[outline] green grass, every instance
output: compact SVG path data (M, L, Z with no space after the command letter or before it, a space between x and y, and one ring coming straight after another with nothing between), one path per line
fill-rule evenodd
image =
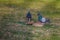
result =
M59 6L60 2L59 0L0 0L0 3L6 5L15 5L20 7L21 6L27 8L25 7L30 8L28 7L32 8L36 8L40 9L48 4L53 3L55 3L56 8L60 8L60 4Z
M52 23L54 18L60 18L60 5L59 4L60 4L60 1L58 0L55 1L55 0L40 0L39 2L38 0L0 0L0 40L60 40L60 27L59 26L55 26L55 25L50 25L49 24L42 27L34 27L35 26L27 25L25 23L22 23L20 22L20 20L25 20L25 16L26 16L26 14L29 8L32 9L30 10L33 16L33 19L34 21L37 21L37 14L38 12L37 11L40 11L43 16L50 18ZM55 20L54 22L57 21ZM37 8L36 10L35 8ZM21 23L21 24L20 24ZM24 25L23 25L24 24Z
M7 26L7 27L3 29L2 27L0 30L1 30L0 35L1 33L0 38L0 39L3 38L1 39L7 40L59 40L60 39L59 35L60 37L59 33L60 33L59 29L60 31L60 27L55 27L57 26L51 27L54 25L47 25L49 26L45 25L44 27L37 27L26 25L22 25L14 24L10 24L10 26ZM13 25L14 25L14 26L13 27ZM16 25L18 26L15 26ZM48 28L47 29L47 27L48 27ZM5 29L6 29L6 30L5 31ZM12 38L13 38L14 39L12 39Z

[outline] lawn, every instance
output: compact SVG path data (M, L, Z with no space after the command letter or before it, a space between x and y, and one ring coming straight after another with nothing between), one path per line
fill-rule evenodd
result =
M56 0L41 0L43 1L39 0L41 1L35 0L0 0L0 40L60 40L60 4L59 6L60 2L59 0L54 1ZM30 11L33 16L33 20L36 21L37 21L37 14L39 10L43 16L49 18L50 18L51 22L51 23L55 23L53 24L47 24L42 27L36 27L31 25L27 25L23 23L20 23L20 21L21 21L25 22L25 18L26 14L27 13L30 8Z

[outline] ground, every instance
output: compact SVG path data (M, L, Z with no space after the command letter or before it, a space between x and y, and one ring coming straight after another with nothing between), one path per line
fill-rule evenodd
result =
M16 8L11 8L11 7L0 7L1 10L1 13L3 13L3 14L1 14L1 21L0 21L0 40L60 40L60 31L59 30L60 30L60 25L55 25L54 22L57 24L58 22L60 23L59 21L59 18L54 20L54 19L51 21L52 24L46 24L46 25L44 25L43 27L37 27L38 26L26 25L25 23L21 23L21 22L25 22L25 20L24 19L25 19L25 16L22 16L23 14L20 14L20 10L17 9ZM15 13L18 13L19 16L17 16ZM56 20L58 20L57 22ZM22 21L20 22L20 21ZM13 13L13 14L12 13ZM24 18L24 19L23 18ZM52 22L53 21L53 22Z
M60 40L60 1L58 0L41 0L43 1L39 0L41 1L35 0L36 1L32 0L25 0L27 1L23 0L16 0L18 1L14 0L0 0L0 40ZM51 23L49 24L45 24L44 26L40 27L35 26L31 25L27 25L25 24L26 20L26 16L25 18L27 12L28 12L29 9L30 11L33 16L33 21L36 22L37 22L37 15L38 11L40 11L42 15L43 16L50 19Z
M12 23L7 25L5 26L7 27L1 27L0 32L0 40L38 40L36 39L41 40L57 40L58 39L59 40L60 38L60 30L59 32L60 28L59 26L50 25L46 25L42 27L36 27L29 25L25 25L17 23Z

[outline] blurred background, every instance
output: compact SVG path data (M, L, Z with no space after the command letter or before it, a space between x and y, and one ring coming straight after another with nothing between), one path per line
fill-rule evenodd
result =
M0 40L60 40L60 0L0 0ZM25 17L27 12L28 12L29 9L30 11L33 16L33 20L36 21L37 21L37 16L38 10L42 15L43 16L50 19L52 23L54 23L55 24L56 22L56 26L54 25L55 26L51 25L48 25L41 28L31 26L23 25L22 25L16 22L20 22L20 20L25 21Z

